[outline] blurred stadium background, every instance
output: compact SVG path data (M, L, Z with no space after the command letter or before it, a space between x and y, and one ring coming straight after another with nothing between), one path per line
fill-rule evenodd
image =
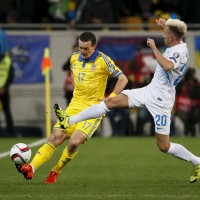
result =
M48 38L49 42L50 54L52 62L51 79L51 99L52 125L56 119L53 110L54 103L59 103L64 109L66 105L64 94L63 86L66 74L66 73L62 71L61 67L71 53L71 49L76 37L80 34L80 31L70 30L65 31L8 31L9 36L12 38L18 37L26 43L27 37L31 44L26 45L31 45L39 38L44 37ZM45 89L43 80L36 80L35 83L31 83L32 80L23 80L24 76L22 79L18 78L22 82L12 84L11 89L11 107L15 125L17 127L39 127L43 132L37 133L38 129L32 130L27 129L26 131L32 131L32 136L37 136L41 134L45 137ZM108 31L94 31L98 38L98 40L111 37L113 40L113 46L116 50L115 59L122 52L121 56L120 66L128 67L132 59L138 45L133 42L131 52L123 46L120 46L121 50L118 49L120 44L120 38L130 40L131 37L135 42L139 37L139 40L149 37L160 37L162 33L158 31L150 32L142 30L138 31L123 31L125 30L112 31L106 30ZM189 49L190 55L188 66L196 67L197 77L200 78L200 75L197 61L195 55L199 53L196 47L195 41L200 38L200 32L196 31L189 31L186 38ZM42 47L38 46L38 50L35 49L36 53L40 49L41 54L29 54L27 59L38 61L30 67L39 69L35 72L41 79L41 72L40 68L43 54ZM110 131L109 121L105 118L103 125L104 130L101 134L110 136ZM25 71L26 61L22 68L16 66L16 77L20 77L20 70ZM0 122L1 128L5 126L5 120L2 111L0 114ZM132 112L131 117L134 123L136 123L136 112ZM178 130L182 128L180 120L176 123ZM115 54L112 50L108 49L106 54ZM127 48L130 48L130 43L127 41L123 41L124 45L127 42ZM29 70L27 76L33 75L34 71ZM19 47L16 43L19 53L23 53L23 48L21 52ZM31 46L28 46L28 48L32 51ZM27 82L30 81L30 83L23 83L23 81ZM22 55L17 55L19 59ZM30 136L28 132L26 136ZM106 44L104 44L105 48Z
M0 27L5 30L9 38L10 45L10 49L14 63L15 76L15 80L11 87L11 108L15 126L18 137L25 136L34 136L45 137L46 133L45 118L45 95L44 78L41 74L40 70L44 48L49 47L50 51L50 57L52 61L51 78L51 126L55 122L56 118L53 111L53 107L54 103L59 103L64 109L66 106L63 87L66 75L62 68L63 64L72 53L72 47L76 41L77 36L84 30L91 30L96 34L99 44L98 48L111 56L129 77L130 81L134 82L137 78L135 74L134 70L130 69L131 62L135 59L138 49L142 49L142 51L146 56L145 67L152 70L155 64L154 60L145 44L146 38L149 37L155 38L160 49L164 48L162 41L162 33L156 26L155 19L159 17L176 17L185 20L188 24L188 33L185 39L188 45L190 54L188 66L195 69L197 79L200 80L200 24L198 24L198 1L193 0L190 8L183 2L178 0L173 2L157 1L136 1L133 5L133 1L124 1L122 7L129 8L129 14L121 10L119 1L109 1L111 5L114 17L113 21L103 22L99 24L91 23L88 21L81 21L84 17L84 8L82 11L82 19L79 15L81 5L84 6L87 1L70 0L65 2L66 8L62 16L56 15L52 16L49 10L53 5L55 10L61 8L54 2L62 3L65 1L47 1L2 1L2 6L0 10ZM109 119L106 117L96 135L107 137L112 136L112 130ZM132 126L126 135L136 135L137 117L137 111L130 111L130 122ZM174 124L175 128L173 134L179 136L184 136L183 129L183 122L174 114ZM0 111L0 136L5 136L5 119L3 113ZM151 135L149 122L144 125L144 135ZM195 136L199 136L199 120L195 126ZM193 18L188 14L193 9ZM29 8L30 14L24 11ZM179 6L180 10L176 11Z

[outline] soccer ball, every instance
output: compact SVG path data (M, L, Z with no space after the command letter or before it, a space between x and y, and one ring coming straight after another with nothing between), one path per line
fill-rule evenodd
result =
M27 163L30 160L31 156L31 150L27 144L22 143L18 143L16 144L11 148L10 153L10 157L12 161L16 164L20 164L19 165Z

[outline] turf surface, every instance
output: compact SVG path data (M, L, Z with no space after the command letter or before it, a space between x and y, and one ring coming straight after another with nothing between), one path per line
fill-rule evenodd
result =
M45 185L44 180L53 166L57 161L65 145L58 148L51 160L43 165L35 174L34 179L30 181L25 180L22 175L15 171L14 165L8 156L4 158L0 159L0 200L28 200L26 199L41 200L96 200L100 199L105 200L109 199L120 200L134 200L138 199L143 200L155 200L160 199L164 200L181 199L200 199L200 181L192 184L188 182L192 168L190 163L176 159L169 155L164 154L158 151L154 137L143 137L139 138L135 137L119 138L104 138L94 137L87 143L81 146L77 156L63 171L58 178L57 185ZM195 154L200 155L200 138L172 138L173 142L181 143ZM37 138L28 138L6 139L0 138L0 153L9 150L14 144L19 142L30 143L39 139ZM32 149L34 155L38 147Z

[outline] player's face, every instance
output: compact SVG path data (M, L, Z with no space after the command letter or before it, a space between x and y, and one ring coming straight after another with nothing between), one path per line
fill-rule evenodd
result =
M163 36L164 40L166 46L170 46L171 43L173 39L173 36L171 32L167 26L164 31L164 32Z
M95 51L96 47L96 45L92 46L91 41L84 42L80 40L79 41L79 49L83 58L85 59L90 58Z

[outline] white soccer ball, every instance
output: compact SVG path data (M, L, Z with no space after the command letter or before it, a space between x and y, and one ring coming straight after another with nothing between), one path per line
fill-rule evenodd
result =
M12 161L16 164L20 164L19 165L27 163L30 160L31 156L31 150L27 144L22 143L18 143L16 144L11 148L10 153L10 157Z

